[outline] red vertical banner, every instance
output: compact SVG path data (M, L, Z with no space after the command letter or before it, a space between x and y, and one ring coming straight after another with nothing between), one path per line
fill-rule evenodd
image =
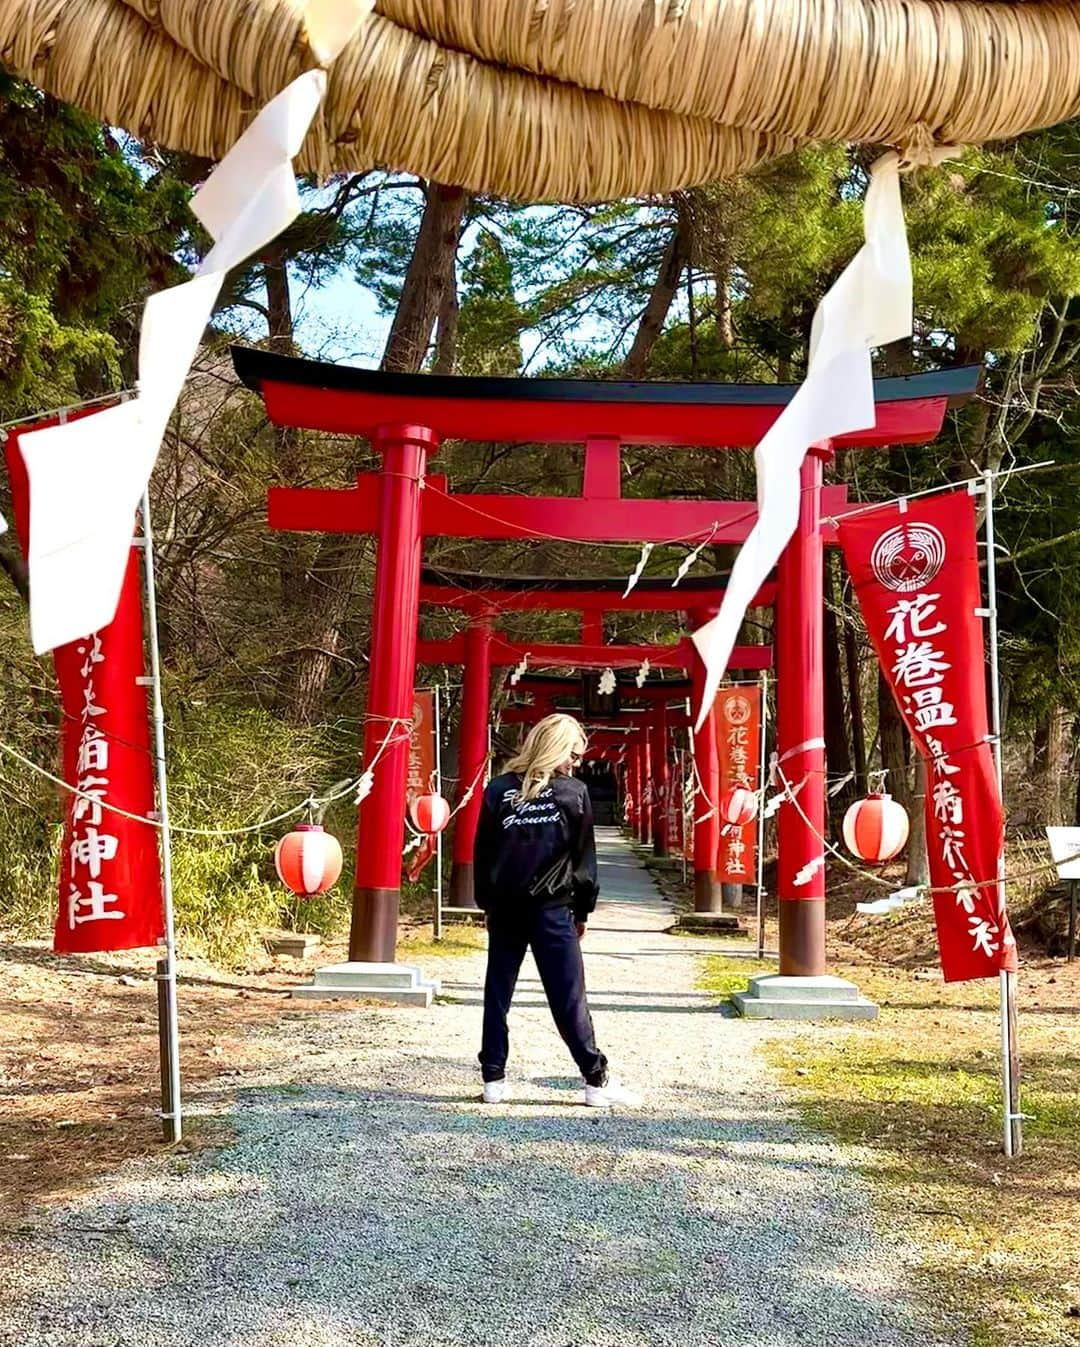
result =
M752 790L760 789L758 753L760 733L761 691L759 686L720 687L714 705L720 773L720 795L733 786L745 786ZM725 883L756 883L757 816L741 827L721 826L717 864L717 879Z
M684 756L682 777L680 783L683 838L682 854L686 860L692 863L695 855L695 828L694 824L695 806L698 802L692 752L687 752Z
M56 649L53 653L61 697L62 776L83 794L66 794L58 914L53 945L57 952L96 952L156 945L164 934L163 901L157 829L148 819L154 810L154 773L145 687L139 681L144 673L142 608L137 553L131 553L115 618L105 629ZM16 432L8 437L6 452L17 531L25 555L29 534L28 482Z
M974 499L964 491L863 512L839 523L840 540L868 633L911 736L927 764L926 833L941 965L948 981L991 977L1016 967L1016 949L999 892L998 875L1004 840L1004 818L988 729L983 635L979 615L981 600Z
M406 801L409 806L417 797L434 791L435 777L435 737L434 694L431 690L414 691L413 707L406 786ZM438 839L433 835L427 835L420 840L419 844L407 859L404 868L407 879L415 881L436 853Z
M406 798L410 803L419 796L430 793L434 788L435 761L434 724L434 693L429 690L414 692L406 788Z
M672 764L669 765L669 780L667 796L667 826L669 846L673 854L681 853L683 845L682 812L682 767L681 754L677 754Z

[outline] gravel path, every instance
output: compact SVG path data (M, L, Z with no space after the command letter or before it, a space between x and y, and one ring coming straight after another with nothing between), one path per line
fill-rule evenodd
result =
M551 1023L531 960L526 965L512 1017L512 1073L520 1102L498 1110L479 1105L476 1066L482 956L465 957L441 967L448 1004L417 1010L306 1010L265 1032L266 1056L261 1074L198 1101L223 1111L238 1132L234 1146L129 1166L91 1194L45 1217L10 1255L13 1286L0 1323L0 1343L33 1347L505 1347L827 1347L946 1347L918 1309L909 1248L873 1228L866 1189L847 1150L814 1137L800 1124L753 1048L765 1028L728 1018L693 988L698 964L688 941L662 934L671 914L621 840L609 832L600 846L603 903L587 935L587 971L600 1044L626 1082L648 1094L642 1112L603 1115L580 1106L580 1083Z

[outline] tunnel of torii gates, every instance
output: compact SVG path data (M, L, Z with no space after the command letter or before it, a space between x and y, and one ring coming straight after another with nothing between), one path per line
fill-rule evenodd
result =
M419 641L418 662L425 665L460 664L464 665L458 775L462 790L481 778L487 765L491 669L518 665L527 654L530 668L638 669L646 658L652 670L691 671L691 682L669 680L617 685L620 701L648 703L649 714L640 721L632 741L629 766L635 830L661 856L668 854L668 801L671 734L686 727L685 703L688 691L699 705L704 693L704 667L689 638L672 645L604 644L604 620L608 614L622 612L686 612L692 628L716 613L724 593L724 577L692 577L674 588L670 579L642 579L624 599L625 577L568 579L484 576L424 569L421 581L421 603L464 610L469 620L465 631L449 641ZM562 645L508 641L495 631L495 620L501 612L581 612L581 643ZM458 814L454 840L450 898L453 906L474 907L472 854L481 801L475 792ZM704 912L720 911L722 890L715 876L720 823L714 812L700 826L695 853L695 908ZM566 693L574 685L527 678L517 685L536 699L532 707L509 707L500 712L503 723L530 723L557 709L556 692ZM694 741L695 756L710 803L699 812L710 813L719 797L719 769L715 722L711 713ZM772 646L759 644L735 647L729 669L755 673L772 665ZM768 583L755 598L754 607L773 605L777 586ZM842 508L845 492L829 487L830 504ZM673 715L669 704L682 695Z
M527 650L496 635L481 613L456 643L419 642L423 543L426 537L623 544L698 542L733 545L744 542L757 516L753 502L622 497L620 446L743 449L758 443L796 391L796 386L627 382L389 374L234 347L233 362L242 381L259 393L273 423L367 438L381 459L381 471L361 474L349 488L271 487L267 518L272 529L375 535L376 555L364 761L371 762L386 738L386 726L411 721L416 666L429 660L462 659L468 672L467 644L495 663L520 660ZM822 485L825 465L834 451L927 443L939 435L947 409L975 393L980 367L875 381L876 426L812 447L802 466L799 524L777 567L775 601L776 750L793 777L806 778L797 809L785 801L778 812L777 890L781 974L811 977L825 972L825 873L821 868L801 887L793 883L798 872L819 854L826 821L823 672L823 557L834 519L849 509L841 489ZM360 813L349 957L354 962L392 962L396 950L409 746L405 735L389 740ZM585 445L581 494L555 497L453 493L446 478L428 472L428 461L449 438L514 444ZM576 667L636 667L643 661L702 677L692 641L669 647L583 645L572 648ZM560 666L559 647L531 644L530 667ZM741 648L731 664L751 668L771 653L761 646ZM484 686L473 677L477 710L462 714L487 717ZM596 638L595 607L575 594ZM461 761L459 787L467 788L467 762Z
M584 722L589 739L586 761L602 761L610 764L627 806L625 820L638 842L652 846L656 856L666 856L674 839L669 836L668 783L671 762L666 752L654 752L654 743L669 749L673 736L689 731L693 722L685 707L693 687L690 679L669 679L642 686L618 684L618 713L589 712L573 701L580 700L581 680L536 678L518 682L517 691L532 697L530 704L511 702L500 711L501 724L530 727L547 715L564 710ZM693 833L693 852L695 883L695 912L719 912L722 907L722 887L715 870L720 835L718 815L711 809L719 795L719 774L712 714L695 737L693 751L708 803L696 803ZM636 706L626 705L631 699L645 704Z

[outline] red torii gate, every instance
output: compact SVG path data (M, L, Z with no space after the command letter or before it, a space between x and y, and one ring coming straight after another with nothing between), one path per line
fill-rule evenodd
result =
M604 616L621 612L687 612L694 627L712 615L723 600L726 575L686 576L677 588L667 578L645 577L625 597L626 577L575 577L495 576L427 567L422 571L421 602L465 611L471 618L461 652L456 645L443 648L446 663L464 660L463 703L459 749L462 783L472 782L487 761L487 697L491 663L518 663L525 653L536 666L557 665L543 645L517 642L517 659L493 660L492 620L495 613L540 611L581 612L581 641L599 648L604 641ZM645 730L634 745L630 770L635 829L643 843L653 842L656 855L668 854L667 821L661 795L641 768L641 759L653 756ZM722 887L715 874L720 822L712 810L695 832L695 911L714 912L722 909ZM459 813L455 839L450 901L456 906L472 906L472 854L480 801L471 799ZM712 713L695 737L695 755L708 797L715 803L719 793L719 770ZM694 670L697 698L703 695L704 669L691 641L682 641L660 660L649 656L653 668L680 667ZM610 668L641 664L632 648L603 646ZM732 666L737 667L746 651L746 668L763 668L763 647L741 647L733 653ZM777 585L768 582L755 597L752 608L774 605ZM826 488L832 508L841 511L846 503L846 488ZM435 662L436 648L422 643L424 662ZM654 797L652 810L641 808L646 789ZM663 724L653 727L653 740L664 740ZM657 754L658 765L666 768L666 754Z
M627 822L643 846L653 843L655 854L662 856L669 850L668 814L662 810L651 780L651 743L656 727L656 712L646 707L621 707L618 717L587 716L577 708L572 712L584 721L588 733L590 754L598 748L609 761L617 761L623 768L622 787L629 796L630 807ZM708 811L694 825L695 859L695 912L722 911L722 887L716 879L716 861L720 826L716 812ZM665 712L662 724L668 735L692 729L693 720L686 712L671 709L673 699L677 705L686 700L677 696L677 684L672 679L667 686L656 684L647 689L653 692L663 691ZM531 725L557 708L552 700L543 697L533 705L511 704L500 710L501 723ZM714 732L716 723L709 717L702 732ZM619 691L633 693L647 690L633 687ZM698 884L697 866L700 861L702 884ZM651 808L644 807L645 796L651 798ZM690 680L685 680L685 693L690 693ZM709 796L715 801L718 787ZM643 762L649 762L649 768L643 772ZM654 706L659 699L649 698Z
M417 659L419 664L465 664L459 746L459 791L472 793L458 812L454 844L451 889L451 906L473 907L473 851L481 801L477 787L487 765L488 692L491 666L515 667L527 653L539 666L581 668L637 668L647 659L653 668L685 668L698 657L691 641L686 639L671 646L637 645L585 645L509 642L493 632L492 619L479 618L460 636L441 641L418 640ZM652 836L656 855L667 855L666 823L663 807L668 781L666 744L668 732L664 697L658 698L648 724L642 726L643 752L650 748L654 769L650 774L654 789ZM769 646L751 645L734 648L732 665L754 670L772 667L772 652Z
M368 437L382 460L382 472L361 475L349 489L275 488L267 499L271 528L376 534L378 538L365 759L372 760L389 724L409 719L415 669L422 540L431 535L633 543L686 541L743 542L757 514L744 502L622 499L620 476L621 444L720 448L752 446L762 438L796 390L790 386L612 382L552 379L486 379L381 373L234 347L234 364L242 380L260 393L274 423ZM778 567L778 749L793 774L807 779L797 809L785 803L779 817L780 972L813 976L824 972L824 872L818 869L806 885L795 885L796 874L818 855L825 822L822 671L822 464L834 448L924 443L938 435L949 403L971 395L978 384L979 368L875 381L876 425L809 452L801 470L800 524ZM403 740L390 743L361 812L349 957L355 961L392 961L395 952L408 747ZM427 461L445 437L521 443L586 443L581 497L462 496L450 493L445 479L427 475Z

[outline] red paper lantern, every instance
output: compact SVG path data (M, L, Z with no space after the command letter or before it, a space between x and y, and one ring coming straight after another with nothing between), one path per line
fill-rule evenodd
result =
M745 786L735 785L728 788L721 793L719 803L720 822L728 828L742 827L752 821L757 814L758 804L755 792Z
M413 825L419 832L431 835L440 833L446 828L451 816L451 808L443 796L434 793L418 796L411 802L409 811Z
M872 863L881 863L892 859L902 850L908 839L909 827L908 815L904 807L887 794L871 793L866 798L851 805L844 816L843 833L845 842L850 851L864 861Z
M325 832L320 824L302 824L278 841L274 856L276 871L283 884L295 894L308 897L326 892L335 884L341 874L343 859L341 847L336 837Z

